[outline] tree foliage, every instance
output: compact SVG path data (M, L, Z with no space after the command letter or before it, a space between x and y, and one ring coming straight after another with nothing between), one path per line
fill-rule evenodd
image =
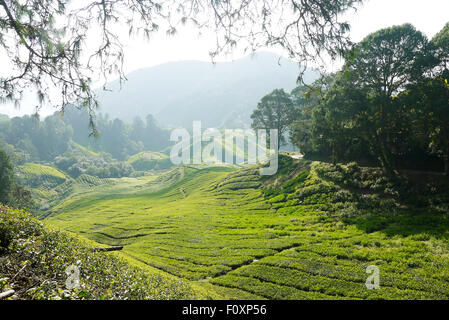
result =
M8 154L5 151L1 150L0 151L0 203L7 204L10 202L15 183L13 167L10 161Z
M271 94L264 96L251 116L252 122L252 127L254 130L261 129L278 129L278 147L280 147L281 143L285 142L285 134L287 133L289 126L294 121L295 114L292 102L289 95L282 89L276 89Z
M11 162L8 154L4 151L0 149L0 204L11 205L17 208L29 208L33 206L33 202L32 197L30 191L23 187L17 184L14 173L14 168Z
M447 72L444 74L434 78L426 79L422 82L412 87L407 93L406 98L415 113L416 120L413 127L416 132L428 147L430 152L444 160L444 172L449 176L449 81L449 73Z
M57 157L67 153L72 153L71 148L72 141L95 152L110 154L112 159L125 160L130 156L143 151L159 151L170 145L168 130L161 129L150 114L144 123L140 118L131 124L126 123L118 119L111 120L106 116L100 114L95 117L97 134L96 138L89 135L88 128L89 113L85 110L80 110L71 106L66 108L64 116L59 113L46 117L42 122L37 115L17 117L0 122L0 144L10 155L15 164L23 164L27 162L36 162L43 161L52 162Z
M296 100L303 104L300 108L309 111L298 114L299 118L292 126L292 141L305 154L327 156L335 162L349 161L353 160L379 164L390 176L394 176L398 168L409 167L427 169L425 164L439 167L438 161L444 160L446 174L449 174L449 119L448 70L446 65L449 55L447 48L447 26L431 41L409 24L380 30L368 36L345 54L346 61L343 67L325 87L315 83L311 88L318 88L321 99Z

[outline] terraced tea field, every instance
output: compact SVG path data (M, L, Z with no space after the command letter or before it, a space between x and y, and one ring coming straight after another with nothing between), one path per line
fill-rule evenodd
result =
M52 214L44 221L106 245L124 245L123 255L169 274L189 280L209 291L214 298L239 299L449 299L449 220L447 212L391 207L391 201L379 195L375 186L369 193L360 189L360 194L335 182L337 173L320 164L291 160L288 168L282 169L277 177L263 180L254 168L236 170L224 167L193 168L189 167L177 168L159 176L136 179L115 179L114 183L93 185L71 196L51 209ZM368 275L365 270L371 264L380 268L380 290L369 290L364 286Z

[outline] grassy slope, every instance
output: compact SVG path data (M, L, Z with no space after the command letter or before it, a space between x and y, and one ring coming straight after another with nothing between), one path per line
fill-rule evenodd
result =
M64 180L67 178L65 174L61 171L53 167L38 164L32 163L28 163L24 165L19 167L19 171L25 173L23 174L38 175L45 175L58 178Z
M367 185L345 185L341 170L317 163L289 162L281 170L279 175L263 182L255 169L234 170L222 167L202 169L179 168L150 182L130 180L128 185L119 183L110 189L100 187L75 196L53 209L54 214L47 221L53 225L71 231L98 242L110 245L125 245L123 253L130 259L193 282L223 298L314 299L423 299L432 298L449 299L449 222L447 211L435 209L412 209L394 203L386 191L389 187L382 179L374 175ZM367 277L365 270L368 265L378 265L381 273L381 290L367 290L364 283ZM362 179L369 181L365 171Z
M72 178L56 168L40 164L32 163L27 163L16 168L16 175L19 183L30 188L34 200L39 207L44 209L49 207L51 203L60 198L60 193L67 193L67 189L73 183Z
M146 171L154 169L158 170L171 168L173 166L168 155L159 152L145 151L147 152L142 152L134 155L130 157L127 161L128 164L132 166L135 170L140 171Z
M34 163L27 163L17 168L17 175L20 181L24 182L28 185L35 185L39 186L43 183L50 185L56 185L64 182L70 178L67 175L61 171L53 167L48 166Z
M191 299L214 298L204 290L200 290L187 283L176 278L147 267L143 267L132 261L124 259L117 253L103 253L93 252L91 248L99 246L93 242L65 232L58 231L50 227L43 225L27 213L0 206L0 293L14 288L16 294L10 299ZM66 269L71 265L76 265L80 271L80 278L79 288L72 290L66 290Z
M80 153L87 156L92 156L96 157L100 156L100 153L90 150L90 149L83 146L73 141L71 141L72 146Z

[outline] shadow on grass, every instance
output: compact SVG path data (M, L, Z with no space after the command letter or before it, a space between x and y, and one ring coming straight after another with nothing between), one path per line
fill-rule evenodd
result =
M350 225L354 225L359 229L367 233L380 232L390 237L399 236L407 237L412 236L418 240L427 240L431 238L444 239L449 239L449 213L428 209L415 209L411 210L401 209L394 212L382 213L372 213L350 218L344 218L343 222Z

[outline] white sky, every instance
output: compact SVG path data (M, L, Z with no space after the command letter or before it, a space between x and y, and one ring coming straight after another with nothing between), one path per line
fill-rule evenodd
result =
M351 11L348 18L351 23L351 40L358 42L371 33L382 28L405 23L411 23L419 30L424 32L430 39L449 22L449 0L366 0L366 2L355 14ZM133 39L127 49L126 71L132 71L144 67L152 66L171 61L190 60L199 60L210 61L208 54L214 39L205 37L199 38L187 32L180 32L177 36L167 38L164 34L156 36L149 43L143 44L140 39ZM230 60L241 57L241 54L237 53L232 56L221 60Z
M351 23L351 37L353 41L360 41L368 34L382 28L405 23L411 23L419 30L423 32L430 38L440 31L449 20L449 0L366 0L365 4L355 13L351 12L348 16ZM125 45L125 69L127 73L139 69L173 61L190 60L197 60L210 61L208 53L215 41L212 35L206 35L199 38L196 32L181 31L173 37L167 37L164 32L155 36L148 42L142 42L141 38L130 39ZM35 112L28 97L22 104L20 111L11 106L0 105L0 113L12 116ZM223 61L235 59L242 57L241 53L236 52L233 56L222 57L217 61ZM54 109L41 111L43 116L54 112ZM5 64L0 60L0 72L6 68ZM281 55L282 52L269 49Z

